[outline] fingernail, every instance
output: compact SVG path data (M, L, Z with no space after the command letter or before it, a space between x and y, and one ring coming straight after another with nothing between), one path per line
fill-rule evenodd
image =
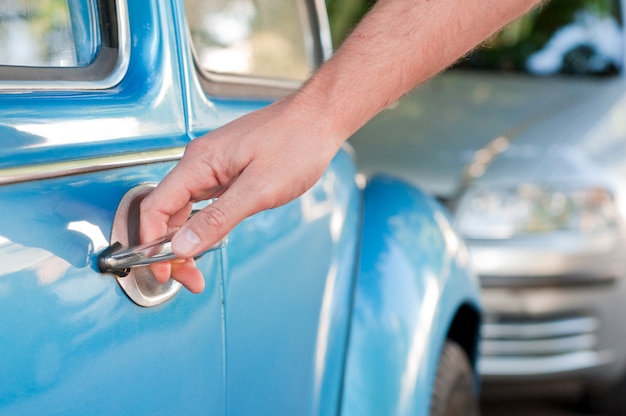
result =
M198 246L200 245L201 241L196 233L189 229L182 229L175 235L172 241L172 246L175 252L179 255L186 257L191 257L196 251Z

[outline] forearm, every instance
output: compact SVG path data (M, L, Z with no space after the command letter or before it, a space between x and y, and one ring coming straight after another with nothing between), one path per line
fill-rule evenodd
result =
M313 111L326 126L328 138L341 143L377 113L412 89L448 66L509 22L530 9L540 0L379 0L373 9L343 44L336 53L296 95L295 103L304 103L308 111Z
M301 195L319 179L342 142L378 112L405 93L449 65L499 28L531 7L537 0L379 0L376 6L333 57L294 95L242 117L190 143L181 161L141 204L141 241L150 241L178 228L172 240L173 250L184 262L154 264L151 269L157 280L163 283L172 276L194 292L200 292L204 285L201 274L194 266L193 257L224 237L233 227L245 218L260 211L282 205ZM192 201L218 198L188 220Z

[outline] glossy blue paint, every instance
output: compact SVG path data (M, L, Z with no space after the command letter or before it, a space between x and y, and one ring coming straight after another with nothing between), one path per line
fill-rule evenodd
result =
M183 290L170 303L149 310L138 307L126 297L113 277L95 272L94 256L107 245L115 208L125 192L140 183L160 181L173 164L151 164L84 175L0 186L0 314L5 318L0 321L0 415L65 414L205 414L208 409L221 413L225 407L222 266L221 253L206 255L198 263L208 281L203 295L194 296ZM0 93L2 145L0 152L0 168L12 167L179 146L189 141L186 129L171 3L167 1L141 1L128 4L131 36L131 53L128 71L121 84L104 91L28 91Z
M350 304L360 226L360 193L355 182L355 164L347 152L341 151L317 184L301 198L283 207L258 214L246 220L231 233L225 255L225 281L226 383L227 414L238 415L246 414L273 415L281 414L314 415L336 414L339 405L350 312ZM180 49L184 84L188 87L186 101L190 134L197 137L248 112L267 105L269 101L243 97L230 99L211 97L203 91L188 43ZM184 10L180 6L176 15L183 25ZM179 36L186 38L184 29Z
M21 166L31 164L140 151L184 145L189 141L186 133L177 52L176 35L170 2L163 0L128 2L128 10L130 29L130 62L126 75L120 84L110 89L98 91L46 91L26 90L2 94L0 101L2 112L0 127L3 144L0 148L0 168Z
M96 273L94 263L95 256L107 242L113 214L123 194L136 183L158 181L172 165L154 165L60 179L0 187L0 317L0 343L2 350L0 358L0 415L67 414L204 414L207 409L223 409L223 353L221 291L221 264L219 252L202 257L199 263L207 279L207 286L202 295L194 296L185 291L158 308L146 309L136 306L122 292L113 276Z
M400 181L383 177L371 179L364 193L365 206L360 267L356 286L342 406L342 415L427 415L440 351L451 323L459 307L464 304L478 310L478 282L467 273L467 251L452 228L446 213L433 199Z
M360 197L354 182L354 165L346 153L340 153L320 181L301 198L282 208L261 213L246 220L232 232L226 252L225 285L227 414L296 414L300 415L337 414L349 316L349 308L359 229Z
M269 104L273 100L247 97L228 98L229 85L224 85L224 97L210 96L204 92L200 81L201 77L195 64L192 51L192 45L187 40L187 27L185 21L184 1L173 1L173 17L178 23L176 27L178 37L180 41L180 52L179 56L181 83L184 87L185 94L184 101L187 116L186 120L189 131L192 137L197 137L209 131L217 128L245 114L258 109Z

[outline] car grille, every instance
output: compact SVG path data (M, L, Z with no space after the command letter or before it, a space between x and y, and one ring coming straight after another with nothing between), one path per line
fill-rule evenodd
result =
M488 317L482 328L481 354L479 369L483 375L500 376L518 376L562 373L603 365L611 359L610 352L597 351L599 320L592 316L567 316L551 318L526 320L517 318L513 319Z

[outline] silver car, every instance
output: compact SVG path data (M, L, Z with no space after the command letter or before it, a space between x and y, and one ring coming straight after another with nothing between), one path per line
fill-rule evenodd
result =
M485 384L568 380L584 390L597 406L626 415L626 83L624 77L624 40L622 8L619 1L552 1L511 25L459 63L458 67L438 76L378 116L351 139L363 173L386 172L400 176L434 194L449 207L469 245L474 268L480 276L486 313L479 366Z

